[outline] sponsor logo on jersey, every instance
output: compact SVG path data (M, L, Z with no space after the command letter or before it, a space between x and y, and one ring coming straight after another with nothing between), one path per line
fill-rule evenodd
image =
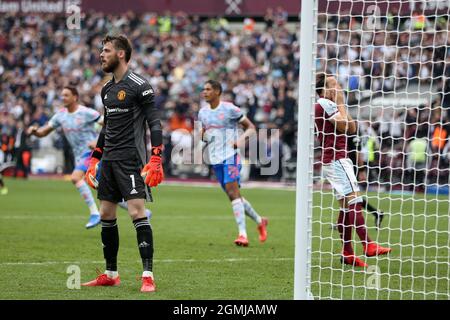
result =
M118 100L122 101L124 100L126 96L126 92L124 90L120 90L117 95Z
M142 96L145 96L151 93L153 93L153 90L151 89L149 89L145 91L142 93Z
M114 108L110 108L105 106L107 113L107 114L116 113L124 113L129 111L129 109L127 108L117 108L119 107Z

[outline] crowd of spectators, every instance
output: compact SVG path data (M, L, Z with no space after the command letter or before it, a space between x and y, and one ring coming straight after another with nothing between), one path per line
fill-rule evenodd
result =
M396 88L419 82L423 85L443 85L443 77L450 77L450 56L448 52L449 36L448 13L444 15L427 16L419 11L415 11L410 14L400 14L394 11L385 17L381 17L374 21L372 16L365 17L349 14L333 15L319 14L317 69L326 70L332 74L338 74L340 83L350 91L362 91L367 90L372 94L393 92ZM445 103L450 107L450 100Z
M359 122L359 136L360 150L359 154L361 158L359 163L361 174L358 180L366 182L371 186L383 187L384 189L393 190L425 191L427 186L448 186L449 182L450 158L450 143L449 139L450 123L448 116L439 103L440 99L436 99L430 106L424 105L402 109L389 108L381 109L374 118Z
M237 27L222 17L204 19L181 12L160 14L128 12L120 15L97 13L84 13L80 30L67 30L65 16L50 14L23 15L17 14L4 14L0 22L0 128L3 140L8 142L2 145L3 154L13 153L14 145L7 137L15 137L20 126L26 127L34 123L43 125L61 105L59 94L64 84L76 85L80 93L80 104L102 111L100 91L107 77L98 66L102 38L107 34L122 33L130 38L134 49L131 68L147 78L156 91L156 106L162 110L166 145L169 151L174 143L191 144L197 112L202 105L201 90L204 82L211 78L220 81L224 88L223 98L240 106L259 129L280 128L281 155L285 161L295 160L297 140L296 115L298 90L299 58L298 24L289 30L287 14L282 8L268 9L261 27L256 26L253 19L247 19ZM367 19L360 16L319 14L317 41L318 45L316 68L336 75L345 91L350 107L361 102L367 92L372 96L391 93L397 89L415 83L435 88L443 94L432 103L404 110L386 120L383 115L369 119L362 135L372 132L376 139L375 158L371 159L378 172L368 176L380 176L380 171L398 167L393 161L392 150L396 150L403 156L398 166L402 171L406 167L409 144L415 139L424 138L431 149L426 154L440 154L427 162L429 166L444 167L445 153L450 149L448 142L450 97L446 93L450 87L450 55L448 51L448 17L423 17L415 14L404 16L393 11L389 16L380 20L381 28L367 29ZM171 165L166 157L166 168L171 174ZM181 129L189 135L179 134L177 129ZM433 141L441 141L437 150ZM30 142L24 139L23 144L28 146ZM258 177L258 173L253 171L253 178Z
M203 19L180 12L158 16L150 13L138 14L131 12L119 15L107 15L100 13L85 13L80 30L67 30L65 17L51 14L24 15L12 14L3 15L0 24L0 106L2 134L13 136L15 123L22 120L25 126L35 123L43 126L61 105L59 94L65 84L77 85L80 93L80 103L102 111L102 105L99 93L107 77L99 67L99 55L102 39L106 34L119 33L128 35L134 48L131 69L147 78L157 93L155 104L163 113L164 127L168 144L172 143L172 132L179 129L193 130L196 117L201 104L201 90L205 81L212 78L220 81L224 88L223 99L233 101L243 109L251 120L258 124L259 128L272 128L275 120L285 128L287 145L294 147L296 88L299 61L297 36L286 29L287 16L282 8L267 12L265 27L258 31L252 23L233 29L225 18ZM290 148L288 154L295 154L295 148Z
M342 12L338 15L319 14L317 42L318 46L316 65L317 69L337 76L340 83L347 93L347 104L357 110L365 99L373 101L375 97L395 97L399 92L408 93L420 92L425 94L427 103L406 101L371 109L364 117L357 111L360 126L361 156L364 164L360 180L366 180L370 184L381 185L388 189L425 190L425 186L434 184L449 185L450 145L449 137L450 129L450 73L449 30L448 12L426 16L420 7L409 13L399 13L396 7L392 6L390 12L384 17L353 15Z

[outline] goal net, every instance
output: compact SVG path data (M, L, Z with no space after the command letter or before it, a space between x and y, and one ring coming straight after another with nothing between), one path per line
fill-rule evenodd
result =
M319 0L313 13L317 20L314 48L315 60L314 83L317 73L322 72L335 77L342 88L348 113L357 121L357 134L345 134L348 151L347 157L352 159L362 198L362 212L370 239L381 246L393 249L389 254L367 257L358 234L353 230L352 242L355 256L369 266L365 268L341 263L343 246L337 222L341 206L328 180L324 178L323 151L317 138L314 145L312 221L309 288L315 299L450 299L450 214L449 210L450 100L449 1L364 1L360 0L344 1Z

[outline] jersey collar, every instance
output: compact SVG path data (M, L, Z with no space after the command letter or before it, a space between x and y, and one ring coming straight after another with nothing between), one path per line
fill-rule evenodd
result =
M130 75L132 71L131 72L130 68L128 68L121 80L117 83L119 83L124 80ZM115 81L114 74L112 77L112 82L115 83L116 83Z
M74 111L70 112L68 108L66 108L68 113L70 114L74 114L78 112L80 109L80 104L77 104L76 109Z
M220 100L218 106L217 107L213 109L211 106L212 105L209 105L209 109L212 111L217 111L222 105L222 100Z

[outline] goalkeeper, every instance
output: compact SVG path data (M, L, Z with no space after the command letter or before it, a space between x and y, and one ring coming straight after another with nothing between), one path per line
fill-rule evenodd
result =
M28 134L41 138L47 136L57 128L61 128L69 142L76 159L76 165L71 175L71 181L76 187L89 209L90 213L89 221L86 225L87 230L100 224L100 214L91 191L86 183L84 179L90 159L91 151L95 146L97 141L97 132L95 128L95 124L103 125L103 118L96 110L79 105L78 101L79 97L78 90L72 86L66 86L62 91L61 96L64 106L64 108L55 113L48 123L41 127L34 125L27 129ZM129 210L126 202L120 202L119 206L125 210ZM150 210L146 209L146 217L152 216Z
M102 230L101 235L104 257L106 261L106 271L95 279L82 285L87 286L114 286L119 284L120 280L117 267L117 258L119 246L119 238L116 214L117 204L123 199L127 201L129 214L136 230L138 247L142 261L143 268L141 292L155 292L155 287L152 269L153 265L153 235L151 226L145 215L145 200L150 201L151 197L149 187L157 186L163 179L163 171L161 159L162 143L162 130L159 113L154 104L154 92L147 80L129 69L128 65L131 56L132 50L129 40L123 36L106 36L102 42L103 47L100 55L101 65L104 72L113 74L112 79L105 84L101 92L101 96L105 110L104 124L91 158L86 178L91 187L96 187L98 165L101 159L101 171L98 183L98 198L100 202L100 210ZM147 124L151 132L151 141L152 147L150 160L147 165L145 136Z

